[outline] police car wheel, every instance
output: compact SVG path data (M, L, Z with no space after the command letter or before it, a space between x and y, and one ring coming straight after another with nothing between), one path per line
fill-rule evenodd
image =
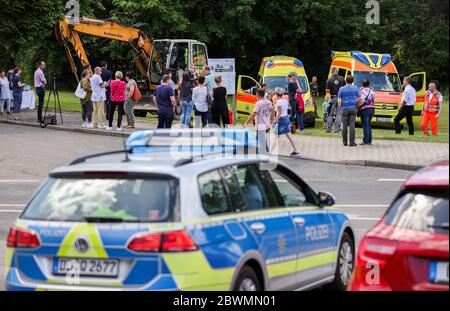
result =
M234 291L261 291L262 289L260 282L255 272L252 268L248 266L244 266L240 272L236 280L234 288Z
M353 241L348 233L344 233L340 243L337 260L337 264L334 281L330 284L326 286L327 289L332 290L345 291L350 281L351 276L354 267L355 253L354 249L355 249Z

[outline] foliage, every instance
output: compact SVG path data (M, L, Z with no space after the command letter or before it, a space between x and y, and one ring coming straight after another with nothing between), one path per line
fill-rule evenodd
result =
M318 74L323 88L328 71L331 50L359 50L392 54L402 75L421 70L427 70L430 78L442 80L443 84L448 84L448 4L446 0L379 0L381 11L381 25L366 25L366 0L301 0L297 1L287 0L171 0L81 0L82 15L112 20L131 25L137 22L148 23L150 30L150 35L155 38L193 38L207 43L210 57L236 57L238 73L255 75L262 57L270 55L281 54L299 57L305 64L309 75ZM26 68L25 72L31 71L38 58L45 57L52 71L66 77L70 77L69 67L62 46L54 40L53 26L63 14L65 0L34 0L28 1L0 0L2 23L0 30L0 67L5 68L12 58ZM132 50L116 42L84 37L90 60L94 64L103 59L108 61L113 70L131 67Z

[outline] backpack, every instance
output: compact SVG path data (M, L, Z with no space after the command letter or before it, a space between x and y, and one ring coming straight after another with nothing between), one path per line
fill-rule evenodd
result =
M138 102L142 99L142 95L137 84L137 82L134 89L134 92L131 98L131 99L137 103Z
M305 107L303 98L301 93L297 93L296 98L296 99L298 106L298 111L300 112L304 112Z

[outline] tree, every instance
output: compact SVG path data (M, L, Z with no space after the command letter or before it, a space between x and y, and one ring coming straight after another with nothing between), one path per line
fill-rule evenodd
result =
M448 6L446 0L380 0L380 25L366 25L366 0L302 0L298 1L284 0L171 0L81 0L81 13L86 16L112 20L125 24L132 25L138 22L147 24L152 38L188 38L200 40L207 44L209 57L235 57L238 73L256 75L262 57L279 54L294 56L302 60L309 75L317 74L323 85L329 70L331 50L357 50L392 54L399 70L403 75L418 70L426 70L430 77L441 80L444 84L448 84ZM52 71L71 77L63 46L54 39L53 26L64 13L65 0L16 1L0 0L2 10L3 26L0 30L0 41L4 47L0 51L0 66L5 67L10 56L29 67L41 57L51 60ZM114 69L131 68L132 53L130 48L116 42L84 36L90 61L95 65L101 59L107 60Z
M32 82L32 73L39 59L45 59L49 65L49 71L59 74L65 73L69 67L64 50L56 40L54 33L54 28L57 22L64 17L66 0L32 0L28 1L0 0L0 4L2 20L2 26L0 30L0 40L2 47L0 50L0 64L1 68L8 68L14 65L19 65L23 67L24 79L28 84ZM91 15L96 10L102 10L102 6L98 1L90 0L80 0L81 14Z

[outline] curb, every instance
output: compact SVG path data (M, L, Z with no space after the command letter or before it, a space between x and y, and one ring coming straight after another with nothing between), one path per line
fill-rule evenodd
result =
M42 128L43 129L52 129L62 131L81 133L95 134L98 135L107 136L120 137L127 138L130 134L130 133L111 131L93 129L77 128L71 128L63 127L56 125L47 125L46 128ZM41 128L40 125L37 123L31 123L19 121L5 120L1 120L0 122L5 123L17 125L22 125L32 127Z
M308 157L302 157L302 155L299 159L310 161L332 164L343 165L372 167L394 169L412 171L416 171L424 166L419 165L409 164L403 164L388 162L379 161L361 160L335 161L320 160ZM71 128L63 127L56 125L49 125L45 128L52 129L62 131L73 132L87 134L92 134L106 136L128 138L131 133L120 132L100 130L93 129L75 128ZM11 124L28 126L32 127L41 128L38 123L31 123L19 121L7 120L1 120L0 122L5 123ZM279 157L288 159L292 159L292 157L285 155L278 155Z
M306 157L300 156L299 160L304 160L324 163L331 164L343 165L354 166L359 166L372 167L381 168L394 169L412 171L417 171L424 166L409 164L400 164L389 162L376 161L360 160L336 161L332 161L322 160ZM293 159L292 157L285 155L279 155L279 157L289 159Z

